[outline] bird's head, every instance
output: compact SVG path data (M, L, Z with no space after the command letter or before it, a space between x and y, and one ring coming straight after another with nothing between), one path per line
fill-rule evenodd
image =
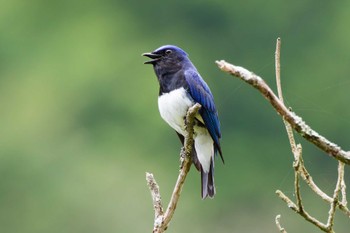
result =
M166 45L160 47L152 52L148 53L143 53L142 55L150 58L152 59L143 63L146 64L151 64L155 66L159 65L164 67L169 66L179 66L182 62L183 60L187 58L187 54L180 48L176 46L172 45Z

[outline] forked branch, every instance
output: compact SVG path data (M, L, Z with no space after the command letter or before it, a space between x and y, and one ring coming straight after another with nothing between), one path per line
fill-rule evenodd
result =
M194 120L195 116L201 107L198 103L188 109L185 122L186 129L186 133L183 147L180 154L180 168L179 175L177 180L170 200L165 213L164 213L158 184L155 180L154 176L150 173L146 173L146 180L151 193L155 214L154 222L153 233L160 233L164 232L167 228L174 214L186 177L190 169L191 165L191 160L190 155L192 150L193 144L193 132Z
M337 145L333 143L313 130L298 116L287 108L284 104L281 83L280 58L281 41L278 37L276 45L275 59L276 75L276 79L278 94L278 98L262 78L249 71L244 68L230 64L222 60L216 62L220 69L233 75L248 83L257 89L271 104L282 117L287 133L294 159L293 165L295 178L294 181L294 194L296 199L295 203L281 191L277 189L276 193L287 205L291 209L316 226L324 232L334 233L334 218L337 207L346 215L350 218L350 212L347 207L346 192L346 188L344 178L344 163L350 165L350 153L343 150ZM331 156L338 160L338 177L336 186L333 193L332 198L323 192L314 182L311 176L305 167L302 156L302 146L295 143L293 129L306 139L324 151ZM300 177L305 181L314 193L330 204L328 215L327 223L323 223L309 214L303 205L302 200L300 186ZM286 233L285 229L280 226L280 215L277 215L275 220L278 231Z
M296 131L303 137L331 156L340 161L350 166L350 151L345 151L339 146L325 138L315 131L303 121L301 117L297 115L293 112L289 110L275 94L262 78L250 71L242 67L231 64L223 60L216 62L218 66L221 70L230 74L242 80L251 85L259 91L270 103L281 116L290 124L292 128Z

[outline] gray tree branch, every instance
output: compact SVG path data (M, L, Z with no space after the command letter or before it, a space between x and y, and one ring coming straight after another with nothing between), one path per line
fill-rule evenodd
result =
M186 178L191 166L191 158L190 156L194 142L193 137L193 132L194 122L195 116L201 107L198 103L188 109L185 121L186 133L183 147L180 154L180 169L178 177L175 186L165 213L163 211L163 206L161 200L161 196L159 191L159 187L154 178L152 174L146 172L146 181L151 193L155 214L153 233L162 233L167 229L170 222L173 216Z
M267 99L282 117L287 133L294 158L293 166L294 170L294 193L296 200L296 204L281 191L277 189L276 193L287 205L291 209L316 226L324 232L334 233L334 218L337 207L350 217L346 197L346 188L344 178L344 161L349 162L350 153L344 151L338 146L317 133L308 126L301 118L291 111L284 105L281 82L280 57L281 41L278 37L276 44L275 59L276 79L278 98L273 92L269 86L265 83L263 79L249 71L241 67L235 66L224 61L217 61L218 66L223 70L241 79L250 84L261 92L263 96ZM302 146L295 143L293 128L305 138L338 160L338 177L336 186L332 198L324 193L314 182L311 176L305 167L302 156ZM330 204L327 222L326 224L311 216L305 209L302 202L299 177L302 177L314 193ZM287 232L280 226L280 215L277 215L275 221L280 232ZM342 198L338 197L342 194Z
M331 156L340 161L350 166L350 151L344 151L341 147L334 143L330 141L315 131L308 125L307 125L303 119L287 108L282 102L274 93L271 89L262 78L250 71L242 67L231 64L223 60L216 62L218 66L221 70L230 74L242 80L251 85L259 91L270 103L275 109L291 126L291 127L303 137Z
M281 216L279 215L278 214L275 218L275 223L278 229L281 233L287 233L287 232L281 225L280 220Z

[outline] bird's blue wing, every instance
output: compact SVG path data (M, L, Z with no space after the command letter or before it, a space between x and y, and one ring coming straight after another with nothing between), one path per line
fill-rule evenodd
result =
M220 146L220 141L219 141L221 137L220 124L217 111L214 103L214 99L212 94L208 86L196 70L187 70L184 74L186 81L188 85L189 93L195 102L199 103L203 107L198 111L203 119L204 123L210 134L214 142L215 147L215 151L219 151L222 158L222 154Z

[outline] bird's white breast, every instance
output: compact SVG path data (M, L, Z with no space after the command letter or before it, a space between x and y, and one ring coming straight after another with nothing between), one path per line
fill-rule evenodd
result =
M184 88L181 88L159 96L158 101L158 105L161 117L175 130L182 135L185 136L185 125L184 120L189 107L194 105L193 99L189 96ZM198 159L202 167L204 172L208 173L210 168L211 158L213 158L214 152L214 146L213 141L207 129L203 127L196 125L194 127L194 144ZM204 122L202 118L198 113L195 118L202 122Z
M185 129L184 118L186 114L189 107L193 106L194 102L189 96L184 88L180 88L172 91L168 93L162 94L158 99L158 105L160 114L163 119L175 130L179 133L183 135L185 134Z

